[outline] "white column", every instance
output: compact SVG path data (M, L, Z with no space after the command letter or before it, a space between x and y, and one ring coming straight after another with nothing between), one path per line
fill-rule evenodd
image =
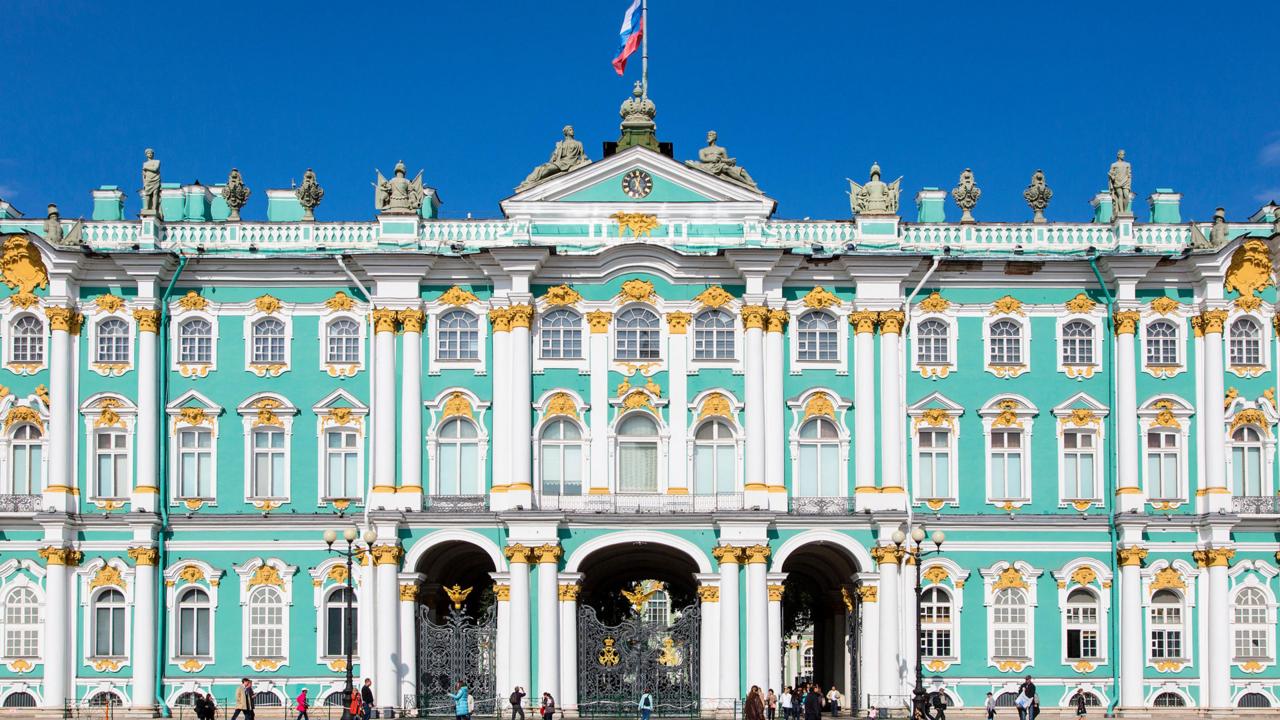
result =
M374 684L376 706L382 708L399 707L399 698L395 696L400 687L399 668L400 618L398 577L403 550L396 544L378 544L371 549L375 573L377 614L375 621L377 639L380 652L377 657Z
M732 703L740 698L741 692L740 682L739 607L739 568L743 554L742 548L725 545L716 547L713 554L720 564L720 628L718 665L719 669L719 700L728 707L732 707Z
M741 309L744 332L743 362L744 378L743 410L745 431L744 468L744 505L748 508L769 506L768 489L765 473L765 387L763 345L764 326L768 311L763 305L744 305Z
M700 602L700 689L702 708L715 709L720 696L719 657L719 576L715 574L701 574L697 576L699 584L698 591Z
M489 369L493 391L492 408L492 428L490 448L493 462L492 483L490 494L491 509L503 510L515 507L507 497L511 480L512 453L511 418L512 410L510 362L510 310L506 307L496 307L489 310L488 315L491 325L492 361Z
M590 393L590 465L589 494L608 494L610 485L608 434L609 430L609 406L610 392L608 382L609 356L609 329L612 313L602 310L588 313L587 317L591 333L589 343L590 353L589 357L590 371L589 385Z
M871 311L859 311L851 314L849 319L855 334L853 366L854 372L854 414L855 436L853 446L855 461L855 501L860 507L869 501L869 497L878 493L876 477L876 399L874 337L876 313Z
M149 709L156 707L155 669L156 655L156 566L159 552L153 546L131 547L127 553L134 563L134 587L131 664L133 669L132 680L132 708Z
M862 613L859 643L860 659L860 673L858 689L863 706L866 707L868 696L881 694L880 678L881 658L879 644L880 603L878 603L878 586L864 580L858 591L860 595Z
M691 490L686 470L688 457L687 409L689 400L687 378L687 329L691 318L689 313L676 311L667 313L668 331L668 396L669 402L668 427L670 439L668 453L667 494L689 494Z
M1202 431L1205 438L1205 470L1204 481L1196 493L1205 496L1204 511L1230 510L1230 492L1226 484L1226 475L1224 409L1224 374L1223 327L1229 312L1222 309L1213 309L1202 312L1204 352L1204 377L1205 399L1202 409L1204 420Z
M531 692L531 635L530 630L531 614L529 565L533 550L522 545L516 544L507 547L505 551L509 562L510 589L508 646L510 651L508 685L524 687Z
M538 623L538 693L548 692L555 698L561 698L560 677L560 623L558 563L563 551L558 544L545 544L533 550L537 561Z
M881 678L880 695L898 695L902 693L901 670L901 656L899 648L901 607L899 597L899 588L900 584L898 564L903 554L898 548L890 546L882 546L873 549L872 554L878 565L880 572L879 592L883 610L879 619L880 627L880 645L879 649L880 665L884 670Z
M577 599L580 588L578 575L561 573L559 589L560 635L560 695L558 696L561 706L566 709L576 709L578 704L578 688L577 665L578 661L577 626Z
M879 428L881 435L881 494L890 496L882 498L892 506L901 509L906 509L905 487L901 470L902 448L901 437L903 420L905 416L901 403L899 342L904 313L900 310L889 310L878 313L880 328L880 421Z
M400 449L401 469L399 494L404 494L397 504L406 510L420 510L422 506L423 483L422 458L424 439L422 427L423 400L421 390L422 362L422 334L424 315L421 309L405 309L398 312L403 333L402 338L401 414L400 421L401 434Z
M78 311L64 307L47 307L45 311L51 331L49 359L49 382L50 392L48 476L43 495L43 505L62 512L74 512L78 482L73 475L74 434L76 411L73 377L73 366L71 329L74 325L77 333L81 322Z
M67 564L78 565L79 551L63 547L52 546L39 549L40 554L46 563L45 591L47 600L44 621L44 671L43 694L44 707L61 709L68 698L68 682L70 674L70 654L65 651L69 642L70 617L68 595L70 591L71 571Z
M765 456L765 478L770 494L770 509L777 512L786 512L788 508L786 488L784 480L787 444L784 428L784 384L785 376L783 341L785 327L789 317L787 311L782 309L771 309L768 314L764 344L764 372L766 379L764 384Z
M768 663L768 685L765 690L771 689L780 694L783 688L782 606L785 573L770 573L768 577L768 630L766 652Z
M417 668L416 615L420 576L411 573L400 575L398 588L399 608L399 657L401 669L401 680L395 705L399 707L411 707L416 706L404 702L405 697L416 697L418 672Z
M374 392L373 405L373 441L374 461L372 470L373 480L372 493L377 494L388 493L380 503L388 507L394 504L394 494L396 490L396 426L395 367L395 334L397 323L397 313L394 309L380 308L373 311L375 339L375 365L373 379ZM393 586L391 595L394 603L395 590Z
M916 576L918 569L912 557L907 555L900 570L901 603L903 607L900 630L901 634L900 647L903 663L907 669L909 683L914 683L914 670L918 649L915 624L918 613L917 600L915 593Z
M510 594L509 575L505 573L491 573L490 577L495 581L494 588L497 611L495 681L499 708L505 707L505 701L515 685L510 680Z
M532 507L533 496L532 477L532 386L530 329L533 313L533 306L527 304L510 306L510 362L511 430L510 485L507 499L509 506L520 505Z
M1122 548L1118 551L1118 560L1120 567L1120 708L1140 708L1144 706L1143 687L1145 652L1143 637L1141 574L1142 561L1147 556L1147 549L1135 546Z
M767 574L767 564L770 551L768 545L755 545L746 548L746 630L747 650L746 657L747 669L745 687L750 688L753 684L767 691L770 676L768 658L771 650L768 646L769 634L769 608Z
M375 577L375 569L367 551L352 568L356 578L357 607L356 616L358 642L357 647L358 656L353 656L353 660L359 667L353 669L353 677L358 681L361 677L373 678L377 670L379 644L376 619L378 614L368 610L378 607Z
M131 499L134 511L157 512L157 502L163 501L158 496L157 462L158 458L158 437L161 430L157 427L159 414L157 376L157 331L159 311L152 309L136 309L134 315L138 329L137 378L137 410L135 442L136 458L136 477ZM139 667L134 663L135 676Z
M1208 703L1211 708L1231 708L1231 685L1232 649L1231 617L1232 609L1229 597L1229 565L1235 551L1227 548L1215 548L1205 551L1208 568L1209 598L1208 621L1208 655L1206 663L1209 672Z
M1140 313L1136 310L1124 310L1116 313L1114 318L1116 350L1116 393L1117 491L1117 513L1142 509L1144 502L1139 473L1139 444L1137 419L1135 334L1140 320Z

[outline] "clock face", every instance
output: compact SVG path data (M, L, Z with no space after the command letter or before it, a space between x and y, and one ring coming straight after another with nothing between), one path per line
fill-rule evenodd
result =
M653 180L649 173L639 169L635 169L625 174L622 179L622 188L625 194L634 199L640 199L649 195L653 187Z

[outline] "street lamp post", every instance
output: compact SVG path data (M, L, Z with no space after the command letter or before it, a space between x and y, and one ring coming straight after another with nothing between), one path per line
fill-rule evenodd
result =
M946 535L941 531L936 530L927 536L936 547L932 550L927 551L922 547L927 535L923 527L918 526L912 529L909 536L900 530L894 532L892 539L897 547L914 559L916 569L914 590L916 615L915 622L915 685L913 691L912 718L929 718L927 710L927 696L923 681L923 655L921 651L922 625L921 598L922 590L921 559L929 555L939 554ZM905 545L908 538L913 542L910 546Z
M354 527L342 530L342 538L346 543L346 550L333 548L339 534L333 529L325 530L323 536L328 551L346 559L346 588L343 641L345 654L345 685L341 720L350 720L351 697L354 690L353 681L353 610L352 605L354 593L353 559L362 551L354 545L359 535ZM371 547L377 537L376 532L370 528L362 535L366 548Z

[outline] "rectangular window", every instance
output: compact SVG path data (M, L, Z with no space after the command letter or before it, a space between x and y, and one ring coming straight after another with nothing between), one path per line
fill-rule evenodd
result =
M629 493L651 493L657 491L657 470L658 450L655 443L618 443L619 459L619 491Z
M347 651L344 642L348 612L344 605L336 603L331 603L328 608L326 619L325 657L344 657ZM356 608L353 606L350 611L351 627L351 650L354 654L357 650L358 625Z
M252 485L252 496L258 499L281 498L285 496L284 480L285 476L284 430L258 430L253 432Z
M1022 432L1001 430L991 432L991 451L990 456L991 478L991 500L1017 500L1025 498L1022 479L1023 461L1021 437Z
M200 429L184 429L178 432L178 450L179 454L178 483L180 498L213 498L212 475L213 470L211 441L212 435L211 431Z
M125 609L121 607L98 607L95 611L95 624L94 657L123 657L125 653L124 645L125 637Z
M1149 431L1147 435L1147 460L1148 490L1152 500L1175 500L1180 498L1180 474L1179 433L1167 431Z
M1237 629L1234 634L1234 657L1238 659L1264 659L1268 658L1267 647L1267 631L1263 629Z
M261 658L283 657L283 620L281 606L273 603L254 605L250 607L250 657Z
M1182 634L1180 630L1153 630L1151 637L1151 659L1182 659Z
M921 430L918 435L918 497L924 499L951 498L950 479L950 433L946 430Z
M922 657L931 658L943 658L952 657L951 633L949 629L929 628L922 628L921 637L920 653Z
M21 495L41 493L42 445L33 442L21 443L12 444L12 472L13 482L12 493Z
M332 430L326 433L326 497L344 499L360 497L362 483L358 453L358 437L355 432Z
M104 499L122 499L128 496L130 488L127 443L126 434L119 432L98 432L95 437L95 446L97 482L96 497Z
M209 608L199 607L180 607L178 618L179 631L178 640L178 656L183 657L205 657L209 656L210 612Z
M1095 481L1095 444L1096 436L1094 432L1070 430L1063 433L1063 451L1064 499L1093 499L1098 497Z
M1233 484L1233 493L1238 497L1248 496L1255 497L1263 495L1262 486L1262 470L1261 447L1253 445L1233 445L1231 449Z

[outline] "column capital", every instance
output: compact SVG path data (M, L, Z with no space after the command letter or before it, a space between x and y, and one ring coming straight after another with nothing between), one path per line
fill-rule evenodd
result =
M397 318L401 325L401 332L422 334L425 321L425 312L418 309L402 309L397 312Z
M740 309L740 313L742 320L744 329L764 329L766 318L768 314L768 309L762 305L743 305Z
M586 317L592 334L604 334L608 332L613 315L610 311L598 310L587 313Z
M771 548L767 545L762 545L758 544L742 548L742 550L745 555L747 564L766 564L771 554Z
M877 586L871 585L859 585L857 588L857 592L860 597L862 603L875 603L878 599L878 590Z
M79 335L84 324L85 316L81 312L72 310L68 332L72 335Z
M158 333L159 315L159 311L155 309L147 309L134 309L133 315L137 323L139 332Z
M714 585L700 585L697 590L700 601L704 603L715 603L719 602L719 587Z
M127 550L128 557L133 560L136 566L153 566L157 564L158 558L158 550L154 547L146 546L144 547L134 547Z
M548 543L537 547L532 550L538 564L558 564L559 561L563 554L563 548L557 544L552 544Z
M511 328L530 328L534 312L533 306L528 304L511 305L508 309Z
M396 565L398 566L404 554L403 548L395 544L377 544L372 547L370 551L373 558L374 565Z
M883 545L872 548L870 553L874 561L879 565L888 564L896 565L900 562L905 554L903 549L894 545Z
M714 559L718 561L721 565L730 564L741 564L744 555L743 548L730 545L721 545L714 548L711 553Z
M785 590L785 586L781 584L770 584L767 586L768 600L775 602L781 602Z
M415 583L401 583L399 586L399 597L402 602L416 602L419 591L419 586Z
M779 308L769 310L767 320L766 331L772 333L782 333L790 319L789 311Z
M374 324L375 334L380 333L392 333L396 332L397 326L397 310L389 308L375 308L371 313Z
M1148 550L1140 546L1121 547L1117 551L1117 557L1119 565L1123 567L1128 566L1134 566L1141 567L1148 554Z
M1225 323L1229 314L1227 310L1223 309L1209 309L1202 311L1201 315L1203 326L1203 332L1206 334L1222 334Z
M1231 548L1209 548L1207 549L1193 551L1192 555L1198 567L1230 567L1236 551Z
M488 318L495 333L504 332L509 332L511 325L511 313L510 308L504 307L491 308L488 312Z
M46 546L38 549L37 554L44 560L47 566L60 565L74 567L80 565L83 559L83 551L68 547Z
M74 312L73 308L58 306L53 306L44 308L45 315L49 321L51 331L58 331L69 332Z
M500 602L508 602L510 599L510 585L505 583L495 583L493 587L496 600Z
M857 311L849 314L849 322L854 328L855 334L874 333L876 328L878 316L877 311Z
M522 544L517 543L505 547L503 551L505 556L511 564L529 564L534 551L530 548Z
M689 313L680 311L667 312L666 318L669 328L669 334L676 335L686 335L691 316Z
M896 310L879 311L878 318L881 334L900 334L905 318L905 313L901 310Z
M1190 317L1190 321L1192 328L1194 337L1198 338L1202 338L1204 334L1204 323L1202 315L1194 315Z
M1141 312L1134 310L1122 310L1114 313L1113 317L1114 331L1117 336L1126 334L1131 335L1135 334L1138 325L1141 319Z
M575 583L561 583L558 587L558 599L562 601L569 601L576 602L580 592L581 586Z

